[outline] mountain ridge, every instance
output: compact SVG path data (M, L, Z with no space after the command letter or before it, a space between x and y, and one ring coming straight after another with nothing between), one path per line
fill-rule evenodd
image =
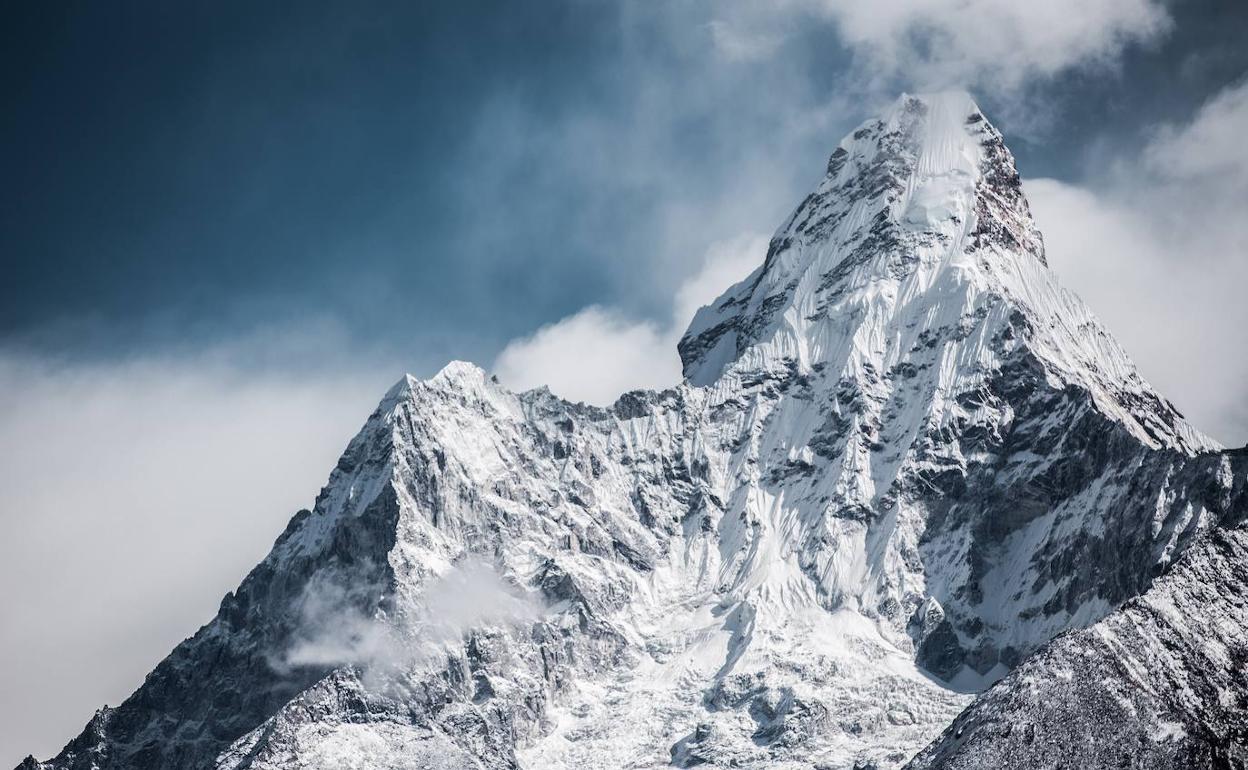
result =
M471 363L453 362L427 382L405 376L387 395L343 454L311 511L300 512L210 623L176 649L122 706L101 712L57 758L24 768L98 768L481 767L728 765L747 767L899 766L946 728L973 697L1065 632L1093 625L1142 593L1190 546L1235 513L1241 460L1195 430L1142 377L1093 314L1049 272L1011 154L968 95L903 96L883 117L863 123L831 156L825 178L775 234L763 266L696 315L679 345L686 381L668 390L626 392L609 408L568 403L543 389L512 394ZM429 637L430 596L479 561L494 576L464 603L488 605L508 595L535 611L472 616L454 635Z

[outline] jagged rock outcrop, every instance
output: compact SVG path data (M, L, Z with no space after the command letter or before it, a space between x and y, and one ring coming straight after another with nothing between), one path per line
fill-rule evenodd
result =
M1223 452L1150 388L1102 325L1048 270L1010 152L968 96L957 93L903 98L841 142L820 185L773 238L764 265L697 315L680 345L686 381L668 391L626 393L610 409L570 404L543 390L512 394L471 364L453 363L427 382L405 377L386 397L344 454L312 511L300 513L214 619L175 650L126 703L100 713L46 770L90 768L541 767L595 766L896 767L939 734L973 696L1062 632L1091 625L1142 592L1192 543L1236 514L1243 458Z

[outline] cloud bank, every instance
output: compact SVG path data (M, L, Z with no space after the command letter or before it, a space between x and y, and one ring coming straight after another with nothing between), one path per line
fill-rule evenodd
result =
M258 345L276 355L278 341L270 337L191 355L96 363L62 363L11 351L0 351L0 486L5 492L0 511L0 654L0 760L15 764L27 753L50 756L103 704L118 704L176 644L213 616L221 598L261 559L296 509L309 506L341 451L394 376L342 361L322 371L263 370L253 362Z
M1146 377L1201 429L1231 446L1248 443L1248 304L1242 298L1248 279L1248 149L1248 83L1226 88L1203 106L1191 120L1159 127L1143 153L1142 160L1120 159L1107 178L1078 185L1045 179L1024 182L1053 267L1066 285L1080 293L1126 347Z

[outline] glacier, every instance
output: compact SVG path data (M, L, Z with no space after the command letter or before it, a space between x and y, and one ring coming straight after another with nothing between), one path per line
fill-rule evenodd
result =
M311 510L296 513L267 556L223 602L216 617L175 649L122 705L102 708L56 758L22 763L25 770L108 768L655 768L659 767L834 768L1042 767L1038 754L1010 749L1028 730L1098 746L1110 739L1078 724L1078 704L1097 700L1083 673L1061 705L1045 704L1064 670L1122 678L1153 663L1110 665L1124 647L1195 645L1170 606L1242 620L1242 600L1229 610L1191 585L1218 543L1241 545L1248 459L1203 435L1150 386L1094 314L1049 269L1011 152L967 93L904 95L838 144L818 185L773 236L763 265L696 314L679 347L685 381L665 391L630 391L606 408L568 402L543 389L514 394L472 363L454 362L427 381L406 377L388 392L339 460ZM1152 709L1131 728L1141 756L1209 758L1208 746L1235 735L1231 715L1211 727L1191 705ZM1225 650L1169 658L1169 679L1147 685L1162 691L1211 660L1248 660L1242 628L1223 632ZM1162 627L1149 631L1133 620L1147 604ZM1217 683L1242 702L1248 690L1241 678ZM1099 650L1096 661L1067 662L1083 648Z

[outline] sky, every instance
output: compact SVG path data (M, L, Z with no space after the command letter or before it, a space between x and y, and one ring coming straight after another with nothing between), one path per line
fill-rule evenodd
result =
M6 102L0 120L0 528L0 765L56 752L102 703L118 704L169 649L213 615L218 601L263 556L294 510L310 505L339 453L386 389L405 372L428 377L453 358L475 361L518 389L548 383L557 394L604 404L629 387L663 387L679 380L675 343L694 310L760 263L769 235L815 183L839 137L906 91L968 88L1013 149L1054 269L1106 322L1149 378L1195 425L1228 445L1248 444L1248 222L1248 6L1231 0L870 0L483 3L31 3L6 6L0 60Z

